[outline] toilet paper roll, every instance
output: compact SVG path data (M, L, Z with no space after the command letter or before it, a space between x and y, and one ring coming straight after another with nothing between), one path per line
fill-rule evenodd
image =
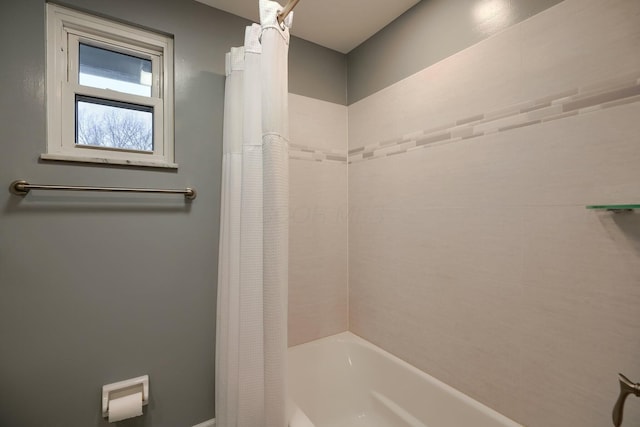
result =
M130 395L110 400L108 408L108 421L111 423L134 417L139 416L143 414L142 405L143 400L141 391Z

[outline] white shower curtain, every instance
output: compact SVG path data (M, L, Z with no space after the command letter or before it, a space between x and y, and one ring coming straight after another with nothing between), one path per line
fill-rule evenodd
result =
M222 200L219 261L217 331L216 338L216 425L220 427L283 427L287 426L286 397L288 230L288 85L287 60L291 14L281 27L277 22L277 13L283 8L276 2L260 0L261 25L254 24L246 29L244 47L234 48L227 54L224 116Z

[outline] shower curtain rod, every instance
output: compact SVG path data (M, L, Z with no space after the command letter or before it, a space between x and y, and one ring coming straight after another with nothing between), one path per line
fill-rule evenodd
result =
M282 11L279 13L277 19L279 24L283 24L282 23L290 12L294 9L297 4L298 4L299 0L289 0Z

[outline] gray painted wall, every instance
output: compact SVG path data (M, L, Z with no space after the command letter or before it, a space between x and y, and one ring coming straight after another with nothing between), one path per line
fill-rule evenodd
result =
M562 0L502 0L494 3L505 7L482 14L481 7L492 3L485 0L423 0L348 54L348 105L353 103L417 72L472 45L512 25L536 14L560 2Z
M292 37L290 43L289 66L289 92L343 105L347 105L347 55L328 49L300 38Z
M41 162L37 158L45 149L44 0L3 0L0 6L0 25L3 93L0 97L0 189L19 178L39 183L157 187L196 187L200 196L188 207L180 198L33 193L23 199L0 190L0 427L71 427L106 426L100 415L101 385L144 374L150 374L151 402L143 417L117 424L122 426L187 427L214 417L214 349L221 149L224 84L224 53L232 46L242 44L245 20L190 1L156 0L69 0L71 5L175 35L176 161L181 165L177 171ZM297 94L345 103L345 56L295 39L291 48L291 88ZM309 67L309 57L324 63L322 68Z

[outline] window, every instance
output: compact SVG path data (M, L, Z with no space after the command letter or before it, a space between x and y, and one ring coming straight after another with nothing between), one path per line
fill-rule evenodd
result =
M173 41L170 37L114 22L52 4L47 4L47 152L41 155L42 159L121 164L175 168L173 138Z

